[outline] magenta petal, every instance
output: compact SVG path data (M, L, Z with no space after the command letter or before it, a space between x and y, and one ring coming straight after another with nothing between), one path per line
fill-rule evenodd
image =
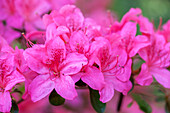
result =
M132 20L137 21L138 19L138 15L140 15L142 11L140 11L142 10L138 8L134 9L136 8L131 8L123 17L121 21L121 25L122 25L128 21Z
M145 59L143 60L148 61L148 57L147 48L146 47L141 49L138 51L138 53L142 59Z
M85 70L85 74L81 77L82 81L89 85L92 89L99 90L100 90L104 87L105 83L104 81L104 77L102 73L98 68L94 67L87 67Z
M59 68L61 68L60 74L61 73L65 75L70 75L75 74L79 72L81 70L82 66L86 65L88 63L87 59L83 54L75 53L71 53L66 56L66 60L63 60L65 61L61 64Z
M56 37L57 26L53 23L52 23L47 26L46 35L46 41L48 41Z
M138 21L140 27L140 31L143 33L148 34L152 34L154 31L154 27L152 23L148 21L150 20L149 19L145 17L141 16L139 16Z
M108 82L107 83L104 88L103 88L99 91L100 97L100 101L104 103L105 103L111 100L114 95L114 89L112 84Z
M147 37L139 35L136 37L135 36L135 40L134 45L131 50L129 54L130 58L131 57L135 56L140 49L145 47L151 44L149 43L151 42L149 42Z
M59 37L56 37L48 41L46 41L46 44L48 56L51 60L56 60L57 63L59 63L65 58L66 52L65 44L63 40Z
M43 74L49 72L49 70L43 62L44 57L46 56L45 51L45 47L42 45L35 45L31 48L29 48L25 50L23 54L25 59L27 63L29 68L31 68L31 70L36 71L38 73Z
M7 84L5 88L6 91L12 89L13 86L18 83L26 81L25 80L25 78L19 71L15 70L12 74L12 75L6 77L6 84Z
M0 112L10 112L11 107L12 105L10 93L7 91L8 92L4 91L6 92L0 92Z
M81 72L78 73L73 75L71 75L71 77L75 83L80 80L80 78L85 74Z
M120 70L120 74L116 76L120 81L124 81L124 82L129 80L131 75L131 67L132 61L133 60L129 59L126 65L121 69Z
M153 79L152 74L150 73L148 68L146 64L144 64L146 63L142 64L141 71L138 76L137 76L135 80L136 80L137 83L143 86L148 85L150 85L152 83Z
M49 94L54 88L54 81L51 80L49 75L40 75L36 77L31 83L29 87L29 92L31 96L32 101L35 102L40 100Z
M56 37L57 36L67 33L69 33L69 29L67 27L63 26L59 26L58 28L55 24L56 23L51 23L53 24L48 25L46 33L46 41L48 41Z
M130 37L134 38L136 34L137 28L136 26L137 24L133 22L127 22L124 26L121 31L121 36L124 38L130 38Z
M128 91L130 91L130 90L132 87L132 83L129 81L123 82L119 80L115 77L115 79L114 77L112 81L114 82L112 82L114 89L118 91L124 93L122 94L127 95Z
M72 36L70 38L70 46L72 50L73 51L77 51L81 53L84 53L88 51L89 49L89 40L87 36L85 35L83 31L77 31L79 32L75 31L77 32L73 32Z
M168 69L161 68L157 68L154 67L150 68L150 73L153 74L153 75L157 81L161 84L166 88L170 88L170 71L166 70Z
M74 82L70 76L65 76L61 75L60 77L55 80L55 89L58 94L64 98L69 100L73 100L77 95L77 92L76 91Z

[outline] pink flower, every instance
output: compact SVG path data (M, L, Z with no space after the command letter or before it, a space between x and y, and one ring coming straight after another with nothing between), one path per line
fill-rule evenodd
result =
M0 51L1 49L0 54L0 111L3 112L9 112L11 108L12 103L11 102L10 90L11 90L14 85L15 87L15 84L25 81L25 79L22 74L22 73L19 68L15 65L15 52L8 46L6 41L1 37L0 38L1 41L0 46Z
M10 44L16 39L19 37L20 37L21 34L18 32L13 30L11 27L7 25L8 26L4 26L0 21L0 35L4 37L4 38L8 43L9 44Z
M136 28L136 23L131 22L127 22L122 29L120 33L122 38L121 40L122 40L123 47L124 47L129 56L130 57L131 57L135 56L140 49L149 45L150 45L149 41L148 41L147 37L141 35L135 36L136 34L137 26Z
M22 18L19 14L16 9L16 5L14 4L16 4L16 0L1 0L0 5L1 10L0 11L0 16L1 14L0 20L5 20L7 25L8 26L16 28L21 28L23 23L23 19Z
M138 8L134 9L136 8L131 8L123 17L120 23L117 21L115 21L111 28L112 33L113 32L116 32L120 30L121 28L122 30L122 28L126 23L130 21L134 21L137 22L138 20L139 15L141 15L141 11L142 13L141 9Z
M55 10L50 13L50 15L47 15L47 14L43 16L43 20L46 26L47 26L52 23L55 23L57 27L58 26L64 26L68 27L70 31L74 31L77 30L82 27L84 20L83 14L81 13L80 8L79 10L76 6L72 5L66 5L62 7L59 11Z
M105 103L106 102L108 102L113 97L114 93L114 89L125 94L131 89L132 85L130 81L129 80L131 73L131 63L132 63L131 59L129 60L127 60L127 54L123 49L114 47L114 51L112 50L111 45L108 40L101 37L97 37L95 41L92 43L92 47L91 52L93 52L94 56L93 55L94 61L97 65L98 65L104 77L105 84L103 88L99 91L100 95L100 100Z
M144 23L145 22L145 18L140 16L142 11L138 8L134 9L135 8L131 8L129 12L124 15L120 23L116 21L116 23L115 21L110 29L110 32L107 33L106 38L113 44L111 45L115 45L115 44L119 46L126 51L129 57L132 57L136 55L140 49L145 47L149 45L151 45L150 44L146 36L140 35L136 36L137 28L137 23L140 23L142 26L142 22ZM140 17L141 17L140 22L139 19ZM143 32L144 27L142 27L143 29L142 28Z
M41 16L46 13L50 10L50 4L45 0L23 0L25 1L21 0L16 0L16 8L18 12L22 17L24 20L24 28L28 31L26 32L30 32L34 30L34 32L37 28L41 29L45 29L43 28L45 27L42 21Z
M77 95L74 82L70 76L77 73L81 70L82 66L87 64L87 60L85 56L81 54L75 52L66 54L66 50L64 42L59 38L61 37L55 37L50 40L46 41L45 45L35 45L31 48L29 48L24 52L24 56L26 60L29 67L34 71L35 71L40 74L32 81L30 85L28 90L31 96L31 99L35 102L45 97L46 96L55 88L56 92L64 98L70 100L74 99Z
M101 90L104 85L105 84L103 75L99 69L93 66L93 54L94 53L90 52L90 48L92 48L90 39L88 37L83 31L79 30L80 31L76 31L72 33L70 38L69 43L71 50L71 51L80 53L85 55L88 60L88 64L82 68L81 72L73 76L75 82L76 81L76 82L80 79L85 83L91 87L93 89L97 90ZM77 77L75 76L79 76ZM76 79L74 78L76 77Z
M169 72L166 68L170 66L170 45L166 43L165 38L161 35L157 34L153 34L149 37L150 39L151 45L142 49L139 51L139 55L147 62L143 64L142 63L141 71L139 75L137 76L136 80L138 84L143 85L150 85L152 83L153 79L154 76L156 80L165 87L168 88L170 88L170 82L169 84L170 78L170 70Z
M140 32L142 32L142 34L149 35L154 33L154 28L153 30L154 27L152 23L148 21L150 20L149 19L145 17L144 17L141 15L140 15L137 21L140 27Z

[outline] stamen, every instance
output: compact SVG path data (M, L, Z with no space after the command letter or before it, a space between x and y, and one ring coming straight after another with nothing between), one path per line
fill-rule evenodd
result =
M23 37L27 40L27 43L28 41L31 47L34 45L27 37L26 37L24 33L22 33Z
M159 21L160 19L159 23L158 30L160 30L162 25L162 17L160 17Z

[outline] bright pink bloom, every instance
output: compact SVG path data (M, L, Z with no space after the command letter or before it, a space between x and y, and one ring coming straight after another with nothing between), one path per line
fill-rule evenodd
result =
M62 7L59 11L55 10L50 13L50 15L47 15L47 14L43 16L43 19L46 26L47 26L52 23L55 23L57 27L58 26L64 26L68 27L70 31L73 31L77 30L82 27L84 20L83 14L81 13L80 8L79 10L76 6L72 5L66 5Z
M16 4L15 6L16 0L1 0L0 5L0 10L1 8L0 12L0 16L1 14L0 20L5 20L7 25L8 26L16 28L21 28L23 23L23 19L22 18L19 14L16 9Z
M12 41L17 38L20 37L20 33L14 30L13 29L13 28L22 29L23 21L23 19L19 14L16 9L15 2L16 4L16 0L1 0L0 5L0 16L1 14L0 21L5 21L4 22L6 23L4 24L1 22L0 23L0 35L1 35L6 39L9 44L11 44Z
M15 84L19 83L24 81L25 79L20 70L15 64L15 53L13 49L8 46L6 41L1 37L0 38L0 111L3 112L9 112L12 104L11 102L10 91Z
M143 85L150 85L153 80L153 78L154 76L156 80L165 87L168 88L170 88L170 70L169 72L166 68L170 66L170 45L166 43L165 38L161 35L157 34L153 34L149 37L150 39L151 45L142 49L139 51L139 55L147 62L143 64L142 63L141 71L139 75L137 76L136 80L138 84Z
M131 8L123 17L120 23L117 21L115 21L111 28L112 33L113 32L116 32L122 29L122 28L126 23L130 21L134 21L137 22L138 20L139 15L141 15L141 9L138 8L134 9L136 8Z
M50 5L47 1L43 0L16 0L16 8L18 12L22 17L24 20L24 28L28 31L26 32L30 32L34 30L34 32L37 28L42 29L45 27L43 23L42 22L41 16L46 13L50 10Z
M141 33L146 35L149 34L149 35L154 33L154 28L153 30L154 27L152 23L148 21L150 20L149 19L145 17L144 17L141 15L140 15L137 21L140 27L140 32L143 32Z
M104 83L105 84L103 75L98 68L97 68L93 66L92 67L93 63L92 61L91 63L92 56L93 56L92 54L94 53L89 53L91 42L90 44L90 39L85 35L83 31L79 30L81 31L73 32L70 38L69 45L70 45L71 51L80 53L85 55L89 62L88 61L88 65L84 66L80 73L79 73L73 76L74 80L74 81L78 82L77 81L81 78L82 81L89 85L92 89L99 90L103 87ZM76 81L75 79L75 76L77 76L78 76L78 78L76 77Z
M121 39L123 43L123 48L124 46L127 53L128 53L129 57L131 57L135 56L140 49L149 45L150 44L147 38L148 37L142 36L140 35L136 36L136 32L137 28L136 23L131 22L127 22L122 29L120 33L122 38L123 39Z
M99 30L100 30L100 26L97 25L93 20L88 18L84 19L84 18L80 10L74 6L72 5L65 5L58 11L54 11L49 15L45 15L44 17L44 21L47 26L46 40L50 40L54 37L59 36L66 44L66 50L69 52L77 52L84 55L88 60L89 62L91 58L91 54L88 53L90 48L91 40L96 36L100 35ZM88 62L88 65L83 67L80 73L78 73L73 76L72 76L75 82L77 82L80 78L93 89L99 90L103 87L104 81L104 79L102 75L98 69ZM95 83L94 81L95 79Z
M131 63L132 63L131 59L129 60L127 60L127 55L125 51L123 49L114 47L114 51L113 51L110 44L108 40L101 37L97 37L93 43L92 42L92 47L90 51L91 53L92 51L94 55L93 57L94 61L99 67L104 77L104 80L106 83L103 88L99 91L101 97L100 98L101 101L104 102L104 103L110 101L114 94L114 89L125 94L131 89L132 85L130 81L129 80L131 73Z
M35 78L31 83L28 90L31 96L31 99L35 102L45 97L46 96L55 88L58 94L62 96L63 98L71 100L78 95L76 93L74 81L72 80L71 75L78 73L81 70L82 66L87 64L87 60L85 56L81 54L74 52L76 53L70 53L66 54L66 50L64 42L59 38L61 37L56 37L52 39L47 41L45 45L35 45L31 48L29 48L24 52L24 56L26 60L29 67L34 71L35 71L40 74L40 75Z

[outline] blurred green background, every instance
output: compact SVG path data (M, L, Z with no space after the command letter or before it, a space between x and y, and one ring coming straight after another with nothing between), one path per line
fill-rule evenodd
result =
M142 13L146 18L147 16L150 20L154 20L154 21L156 28L159 24L159 20L161 16L162 17L163 23L163 24L167 22L170 17L170 0L112 0L112 2L109 8L110 9L114 11L118 16L119 21L125 13L129 11L129 9L133 7L133 8L137 8L137 7L142 9Z

